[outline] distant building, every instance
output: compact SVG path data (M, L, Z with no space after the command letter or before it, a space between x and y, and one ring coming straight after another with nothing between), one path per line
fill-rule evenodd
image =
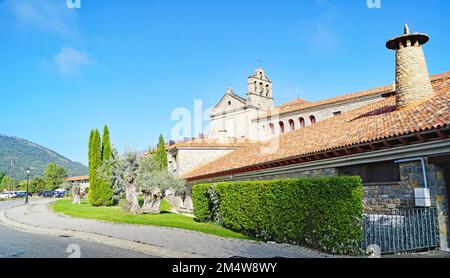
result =
M66 181L73 184L77 183L81 186L80 187L81 192L86 192L89 187L89 176L78 176L74 177L70 177L66 179Z

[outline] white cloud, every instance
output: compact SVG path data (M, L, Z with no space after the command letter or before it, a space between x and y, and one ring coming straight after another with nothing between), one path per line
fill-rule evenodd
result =
M69 47L63 47L59 53L54 57L53 61L56 66L59 73L63 75L70 75L79 73L82 67L89 65L93 63L90 58L85 52L79 51L73 48Z
M4 2L5 6L13 15L19 26L31 28L44 32L58 35L65 38L75 38L79 36L79 28L77 22L77 13L73 10L67 8L65 1L57 0L5 0Z

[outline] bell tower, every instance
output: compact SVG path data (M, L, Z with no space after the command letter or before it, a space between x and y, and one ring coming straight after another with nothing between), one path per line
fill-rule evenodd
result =
M249 77L248 78L247 104L253 105L259 109L263 110L267 110L273 107L274 101L272 94L272 83L265 73L261 67L255 70L254 74Z

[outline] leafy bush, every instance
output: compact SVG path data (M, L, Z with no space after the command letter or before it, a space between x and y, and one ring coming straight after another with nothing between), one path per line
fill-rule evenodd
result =
M210 206L210 201L208 197L208 191L210 188L214 188L214 184L200 184L194 186L192 192L192 197L194 210L194 214L197 220L205 222L210 221L212 213Z
M214 189L218 192L220 211L223 221L223 225L227 228L263 239L303 245L327 252L338 254L358 252L362 237L362 228L360 224L363 213L362 198L362 180L358 177L326 177L322 178L311 178L267 181L227 182L214 185L203 184L194 186L193 191L194 214L199 221L210 221L214 217L208 190Z
M144 196L140 195L139 197L138 195L138 203L140 207L142 207L144 203L145 199L144 200Z

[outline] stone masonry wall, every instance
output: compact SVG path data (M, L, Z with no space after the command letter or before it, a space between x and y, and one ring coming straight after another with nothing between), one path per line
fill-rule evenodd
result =
M396 91L397 104L399 107L403 107L422 99L423 99L432 94L433 92L425 59L422 47L417 44L416 46L410 46L401 48L396 51ZM409 45L412 42L408 41Z
M363 186L364 195L363 204L367 212L380 212L389 211L393 209L402 209L415 208L415 200L414 189L424 187L422 170L420 162L413 162L400 164L400 173L401 179L400 183L394 184ZM447 244L447 239L449 235L449 223L447 193L447 186L445 181L443 169L435 165L427 165L427 178L430 191L432 206L437 208L441 240L441 248L446 248Z

